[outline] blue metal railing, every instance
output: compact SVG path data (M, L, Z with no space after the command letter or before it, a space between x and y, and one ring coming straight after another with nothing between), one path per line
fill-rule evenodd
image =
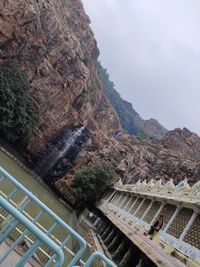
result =
M43 243L51 252L47 261L43 266L47 267L52 265L57 267L63 265L65 259L65 255L63 251L64 246L68 245L71 238L75 239L79 245L78 251L73 253L72 259L69 259L68 267L73 267L75 264L80 263L81 258L86 250L87 242L76 232L42 202L38 199L29 191L11 176L10 174L0 167L0 186L4 181L9 181L15 188L7 195L0 196L0 207L1 207L10 214L5 221L0 233L0 244L6 239L17 226L22 225L24 226L23 231L17 239L13 243L9 250L0 259L1 264L17 246L24 240L28 233L34 234L34 241L16 264L15 266L18 267L24 266L28 261L37 251ZM89 258L83 266L88 267L92 266L92 264L95 258L99 258L106 263L106 266L113 267L117 266L103 255L98 252L94 252ZM45 232L38 227L38 220L46 213L53 221L52 225ZM52 237L51 232L59 225L66 231L66 236L62 242L56 242ZM32 218L26 216L25 208L30 204L31 201L40 208L36 216ZM19 193L19 192L25 194L25 200L18 207L14 207L12 203L12 197Z

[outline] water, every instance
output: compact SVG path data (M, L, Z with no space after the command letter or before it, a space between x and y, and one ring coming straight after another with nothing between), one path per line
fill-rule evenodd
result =
M48 172L50 170L56 165L59 160L60 159L64 156L75 143L77 139L77 138L81 136L83 131L85 128L84 127L80 127L74 131L70 132L67 131L62 137L50 153L47 157L45 157L37 167L36 170L36 172L40 174L41 177L44 177Z
M26 172L16 163L8 156L0 150L0 166L4 168L7 171L14 177L23 185L43 202L50 208L68 224L74 228L73 221L77 221L75 215L75 213L71 211L54 196L45 185L42 184L35 180L31 175ZM40 224L44 227L47 228L52 224L52 220L46 215L40 220ZM57 236L58 238L62 240L63 234L65 235L66 233L63 233L63 229L57 228L53 234ZM34 216L37 211L33 205L28 205L27 212L33 216ZM75 230L79 232L82 236L86 236L86 232L77 222ZM2 190L6 193L10 192L11 189L9 184Z
M55 163L54 164L58 161L58 159L62 157L66 152L67 154L67 152L72 145L74 145L74 144L76 140L82 133L84 129L84 127L81 127L81 128L74 132L71 137L67 140L64 141L64 143L63 148L58 152L60 153L55 154L55 161L54 159Z

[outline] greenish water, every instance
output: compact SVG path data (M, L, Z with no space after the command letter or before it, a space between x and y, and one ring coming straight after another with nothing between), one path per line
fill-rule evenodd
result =
M78 231L83 237L86 233L85 230L78 224L74 212L70 211L67 207L56 198L53 193L51 193L47 187L41 183L37 181L29 174L25 171L15 162L11 158L1 151L0 152L0 166L4 168L8 172L30 191L39 199L49 207L53 211L59 216L68 224L74 228L74 222L75 220L76 229L74 230ZM48 228L53 224L52 219L46 214L38 221L43 227ZM61 242L66 236L66 232L63 228L57 227L52 233L58 238ZM38 208L32 203L27 206L26 210L34 218L38 212ZM10 183L6 183L4 182L0 189L7 194L12 191L13 187ZM23 196L21 193L17 193L13 198L14 201L19 203L22 200Z

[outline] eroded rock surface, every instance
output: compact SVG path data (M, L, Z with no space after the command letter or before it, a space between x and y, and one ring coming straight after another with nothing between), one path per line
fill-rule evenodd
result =
M3 1L0 4L0 65L18 64L24 68L28 75L31 82L30 98L37 108L39 119L28 145L29 151L33 152L44 145L45 141L57 134L61 129L76 125L82 125L87 126L97 132L99 132L99 136L111 135L116 131L120 129L118 118L103 93L102 86L96 73L95 63L99 53L92 31L89 26L90 21L83 8L81 1L77 0L28 0L30 1L21 0L17 1L13 0Z
M151 179L159 180L160 178L165 183L171 178L173 178L175 184L177 184L184 179L187 178L190 185L192 185L200 180L200 161L191 158L188 154L178 150L176 147L173 147L173 143L166 145L165 140L161 141L154 141L142 140L132 136L124 135L124 137L119 141L112 139L106 140L101 148L95 151L82 151L77 160L76 168L63 179L57 182L58 188L62 188L62 192L64 192L64 188L70 187L75 171L92 162L94 163L103 160L105 160L111 164L115 169L118 175L117 180L120 176L123 183L128 184L134 183L139 179L142 181L147 180L147 182ZM173 131L169 133L171 137L177 133ZM187 143L187 137L184 143L181 137L183 144ZM185 129L181 130L183 135L185 130ZM171 148L168 148L170 144ZM168 136L167 138L169 143Z

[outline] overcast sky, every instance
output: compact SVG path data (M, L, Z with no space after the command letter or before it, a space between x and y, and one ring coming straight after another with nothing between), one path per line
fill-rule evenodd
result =
M107 68L110 75L110 79L115 83L117 90L125 100L130 101L135 109L144 119L155 118L164 126L168 129L172 129L178 127L186 127L200 135L200 20L200 0L83 0L84 7L92 22L91 26L101 52L100 59L103 66Z

